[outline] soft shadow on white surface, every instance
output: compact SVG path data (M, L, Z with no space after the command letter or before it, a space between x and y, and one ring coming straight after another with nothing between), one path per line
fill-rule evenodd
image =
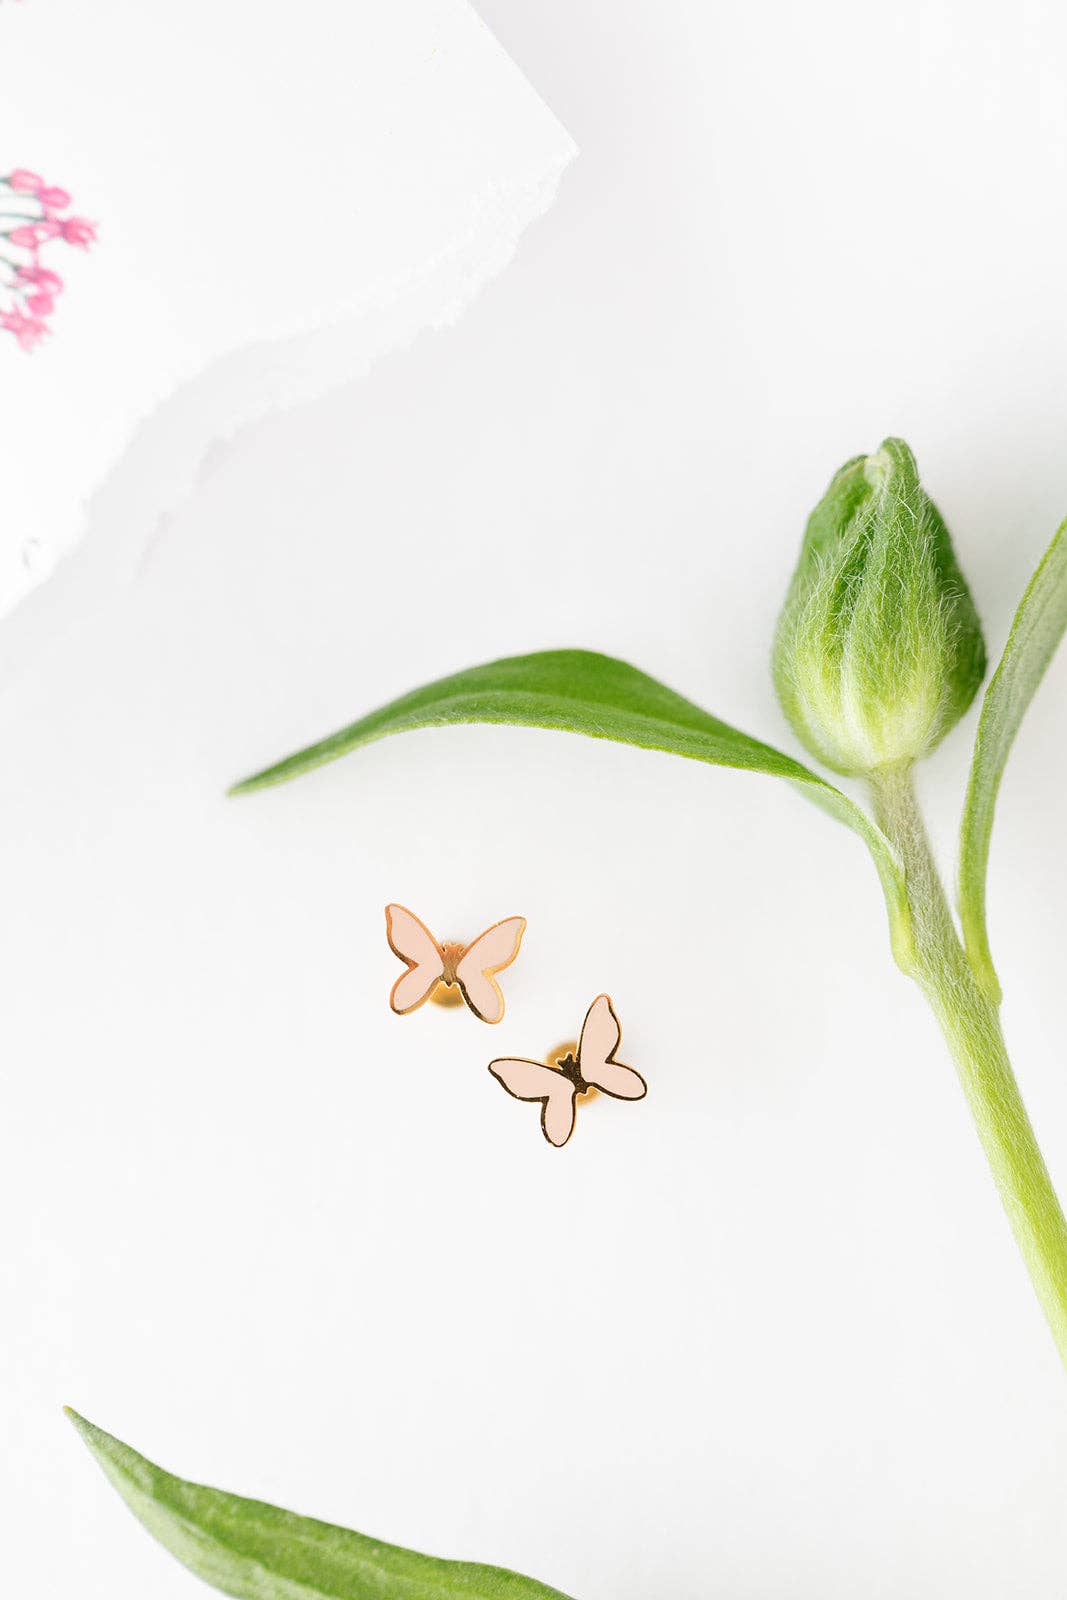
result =
M575 642L618 651L752 732L786 742L766 670L769 638L807 510L840 460L897 429L909 437L954 531L995 651L1034 561L1067 507L1063 430L1063 220L1033 196L1058 192L1062 106L1041 87L1066 50L1059 18L958 6L884 12L825 4L766 15L618 7L608 35L597 7L500 4L485 15L583 144L557 205L458 327L382 363L361 386L254 429L226 452L128 586L13 672L0 698L4 750L0 1043L7 1066L0 1170L13 1301L3 1483L20 1594L182 1600L192 1581L138 1531L57 1414L66 1400L175 1470L426 1549L514 1564L584 1600L647 1600L648 1595L788 1600L1059 1600L1067 1558L1063 1380L930 1017L890 961L877 882L859 844L782 785L553 734L471 728L388 741L287 789L227 804L225 783L427 676L511 650ZM1059 822L1067 661L1056 662L1009 768L993 847L992 928L1022 1085L1054 1174L1067 1187ZM458 936L516 910L531 924L499 1029L435 1010L393 1019L382 907L394 897ZM598 990L610 990L650 1096L640 1105L590 1107L567 1150L554 1153L484 1068L503 1049L536 1054L571 1031ZM967 760L963 729L923 777L946 852Z

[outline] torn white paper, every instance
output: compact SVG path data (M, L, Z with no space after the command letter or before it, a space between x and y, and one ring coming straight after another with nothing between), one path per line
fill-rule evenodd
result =
M575 145L464 0L392 0L339 5L336 0L189 0L167 12L133 0L29 0L0 14L5 89L0 109L0 170L25 167L72 192L75 212L98 223L98 244L41 258L67 278L48 342L26 355L9 334L0 335L0 409L5 517L0 530L0 616L47 576L84 529L87 504L148 418L158 430L135 510L142 538L186 492L210 441L272 408L308 399L361 372L384 352L454 318L510 256L524 228L549 205ZM165 405L179 392L193 400L170 429Z

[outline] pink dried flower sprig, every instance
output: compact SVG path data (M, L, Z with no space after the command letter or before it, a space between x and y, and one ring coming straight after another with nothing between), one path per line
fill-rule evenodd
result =
M0 179L0 274L0 283L12 297L7 307L0 307L0 329L10 332L23 350L31 351L51 329L46 319L53 313L64 282L57 273L41 265L41 249L57 240L86 250L96 239L96 225L84 217L60 215L71 205L71 196L66 189L47 183L38 173L18 167Z

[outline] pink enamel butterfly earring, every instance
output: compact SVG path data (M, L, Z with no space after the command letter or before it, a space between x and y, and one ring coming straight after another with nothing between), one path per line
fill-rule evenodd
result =
M600 995L589 1007L577 1046L560 1046L545 1064L522 1058L494 1059L488 1069L515 1099L541 1102L541 1128L548 1143L561 1148L570 1138L575 1125L577 1104L591 1098L597 1091L621 1100L640 1100L647 1094L647 1083L635 1069L616 1060L616 1053L621 1042L621 1028L609 995Z
M495 976L516 960L526 926L525 918L516 915L495 924L469 944L440 943L411 911L395 903L385 907L388 944L408 968L394 984L390 997L391 1009L400 1016L414 1011L430 999L446 1005L464 1001L477 1018L487 1023L496 1024L504 1017L505 999Z

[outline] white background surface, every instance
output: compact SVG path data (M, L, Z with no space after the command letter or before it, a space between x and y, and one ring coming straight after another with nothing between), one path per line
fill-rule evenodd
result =
M1067 506L1063 379L1067 26L1057 6L995 4L625 5L485 3L487 20L583 147L553 210L460 325L384 362L364 383L242 435L128 579L108 572L109 531L138 487L135 460L99 500L87 548L6 627L0 737L4 1275L4 1561L19 1596L182 1600L194 1583L135 1526L58 1414L64 1400L175 1470L432 1551L506 1562L585 1600L1058 1598L1067 1586L1067 1396L932 1019L890 962L876 877L858 842L775 782L547 733L469 729L388 741L282 791L227 804L225 783L428 676L512 650L578 642L621 653L749 730L788 745L766 671L769 639L806 513L839 461L895 430L909 437L954 533L996 652L1029 572ZM1067 1189L1062 813L1067 662L1061 655L1029 718L1006 779L991 871L992 925L1018 1073L1055 1177ZM651 1092L642 1106L592 1106L561 1154L484 1072L491 1054L553 1045L607 987ZM436 1008L395 1020L381 908L392 897L459 937L518 910L531 924L499 1029ZM948 859L974 717L926 770L922 787Z

